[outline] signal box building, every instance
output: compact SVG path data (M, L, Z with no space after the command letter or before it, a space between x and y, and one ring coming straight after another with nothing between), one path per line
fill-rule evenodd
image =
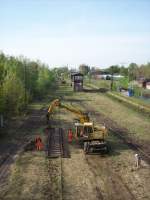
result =
M76 72L77 73L73 73L71 74L71 78L72 86L74 91L82 91L83 89L83 74L82 73L78 73Z

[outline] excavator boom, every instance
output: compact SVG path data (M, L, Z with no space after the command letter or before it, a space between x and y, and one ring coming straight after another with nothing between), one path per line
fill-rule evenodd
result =
M59 107L67 110L77 115L79 119L80 123L88 122L90 121L89 118L88 114L86 114L79 110L68 105L62 104L59 99L55 99L51 104L48 109L48 113L49 117L50 115L53 111L55 107Z

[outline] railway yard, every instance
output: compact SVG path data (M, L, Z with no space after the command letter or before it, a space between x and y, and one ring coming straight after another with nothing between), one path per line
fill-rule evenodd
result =
M143 115L110 98L103 93L93 91L88 88L88 92L73 92L68 84L64 85L60 85L55 94L40 102L36 102L30 106L28 114L17 119L14 119L10 125L8 130L4 130L5 134L0 141L0 199L5 200L28 200L32 199L53 200L121 200L150 200L150 166L150 121L149 117ZM72 142L68 143L67 133L70 128L75 132L74 125L74 114L63 109L57 108L53 114L49 122L53 128L47 126L45 116L50 103L54 98L59 98L66 103L88 112L91 118L97 124L105 124L108 130L108 143L110 147L109 153L84 154L83 145L74 135ZM33 141L37 135L41 137L44 144L44 148L41 152L36 150ZM134 156L137 152L141 157L141 166L137 169L135 166L135 160Z
M107 0L20 0L2 0L0 6L0 25L1 29L0 44L0 200L150 200L150 36L150 0L129 0L125 1Z

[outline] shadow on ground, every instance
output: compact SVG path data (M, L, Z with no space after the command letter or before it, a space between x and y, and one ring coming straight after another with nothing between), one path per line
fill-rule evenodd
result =
M101 88L97 89L83 89L83 92L94 93L105 93L109 91L108 89L104 88Z

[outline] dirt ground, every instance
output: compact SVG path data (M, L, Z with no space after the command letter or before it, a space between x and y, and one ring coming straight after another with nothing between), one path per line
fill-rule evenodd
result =
M82 150L71 145L70 144L71 158L69 159L63 159L62 161L63 185L63 199L68 200L82 199L83 200L89 200L94 199L92 200L98 199L102 199L101 196L101 192L97 185L96 180L95 182L95 177L91 170L90 169L85 156Z
M24 183L24 178L22 177L22 173L25 166L24 167L25 164L30 165L32 160L33 164L34 162L34 158L36 155L30 153L24 154L24 152L26 148L35 137L37 135L41 135L42 138L43 136L43 128L45 124L45 112L43 106L43 102L39 107L38 109L33 106L29 111L28 115L17 118L12 121L7 128L7 129L2 130L5 132L1 133L0 144L0 199L10 199L14 200L19 198L22 199L22 197L18 197L18 195L20 196L22 190L21 188L23 181ZM24 160L26 160L26 164Z
M74 140L69 146L71 158L66 158L48 159L44 151L37 152L35 149L28 151L23 151L19 154L15 153L9 155L16 156L13 162L9 166L10 173L7 175L8 179L4 181L0 188L0 199L5 200L34 200L38 199L47 200L49 199L54 200L100 200L148 200L150 199L150 193L149 189L150 181L150 166L143 160L139 169L135 169L134 156L136 151L132 149L110 131L108 139L108 142L111 147L110 153L106 155L102 154L94 155L85 155L83 151L82 146L78 141ZM38 108L31 111L31 116L24 122L20 124L21 128L16 131L17 133L14 140L10 140L9 144L14 145L13 141L19 145L22 140L27 141L34 138L38 131L42 137L46 148L46 138L44 134L45 122L45 109ZM61 97L65 103L74 105L85 110L88 109L92 111L93 118L98 124L100 120L96 112L101 112L96 108L96 104L102 104L102 101L96 97L96 101L90 93L85 95L82 93L76 94L72 94L69 89L64 86L57 92ZM53 116L54 126L64 128L66 135L68 130L68 129L73 127L75 115L64 110L56 109L55 113ZM1 148L1 156L6 149L11 151L11 148L6 148L9 143L3 140L5 147ZM23 139L20 139L20 133L21 135Z
M127 147L126 145L122 144L119 140L115 138L115 145L114 143L114 138L111 138L110 142L112 145L112 150L111 154L107 155L85 155L82 150L80 145L75 144L77 143L70 144L71 158L63 158L62 161L62 199L67 200L71 200L82 199L80 200L89 199L96 200L100 199L104 199L108 200L112 199L116 200L139 199L150 199L149 184L150 170L148 165L142 160L142 166L139 170L134 167L134 152ZM118 145L117 150L116 145Z

